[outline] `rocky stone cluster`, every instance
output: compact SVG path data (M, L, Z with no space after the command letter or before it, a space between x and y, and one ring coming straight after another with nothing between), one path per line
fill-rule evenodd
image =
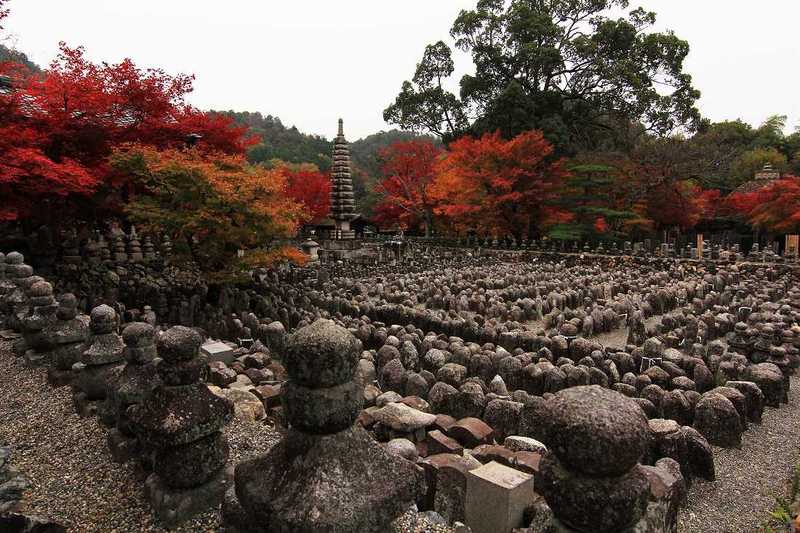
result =
M57 292L15 253L6 254L0 269L0 309L26 364L48 365L52 384L72 383L77 410L86 416L96 412L110 428L108 442L116 461L138 458L151 472L146 488L154 509L168 525L225 500L225 519L234 531L381 531L413 505L449 524L465 522L469 473L493 462L531 474L535 481L526 518L529 531L671 531L690 484L716 478L712 445L735 448L749 425L760 423L764 411L787 402L790 380L800 363L800 295L797 272L788 265L689 261L666 254L658 258L621 253L581 259L580 254L486 255L470 252L436 252L392 266L339 264L313 272L254 272L250 283L213 291L191 289L174 298L170 289L158 289L123 302L121 290L109 304L93 307L90 318L80 313L81 298ZM232 485L222 425L233 416L285 426L285 439L261 457L237 465ZM110 261L125 254L128 271L147 272L147 244L116 239ZM80 253L70 265L83 268Z

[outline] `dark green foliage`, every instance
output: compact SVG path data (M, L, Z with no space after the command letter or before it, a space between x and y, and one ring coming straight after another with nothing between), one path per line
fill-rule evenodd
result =
M280 118L269 115L265 117L260 113L227 111L219 113L232 117L237 123L249 126L251 134L255 135L260 139L259 143L251 147L248 151L248 160L252 163L267 163L275 159L290 163L312 163L324 171L330 168L331 162L331 144L325 137L301 133L295 126L288 128L281 122Z
M684 157L691 157L695 163L700 181L704 188L716 188L727 194L741 184L752 179L755 173L768 163L781 172L800 174L800 132L784 135L786 116L776 115L770 117L760 126L756 128L740 120L714 123L703 121L695 135L683 144L682 152Z
M632 124L641 124L645 130L661 135L682 127L691 128L700 118L694 104L700 93L691 86L691 77L683 72L683 62L689 50L688 44L671 33L649 33L656 16L639 8L629 12L626 18L609 18L610 10L628 7L628 0L478 0L476 9L459 13L450 32L458 48L471 54L476 74L461 77L458 97L443 88L444 82L454 71L451 49L441 41L427 47L411 81L406 81L394 103L384 111L384 119L406 129L431 132L447 142L467 132L477 135L498 130L507 138L527 130L540 129L561 153L607 149L609 142L625 142Z
M628 189L631 185L623 165L599 163L586 163L570 166L570 175L558 203L562 210L571 214L572 220L551 226L548 231L548 236L554 239L567 240L583 240L597 237L619 239L628 235L640 217L633 209L632 195Z

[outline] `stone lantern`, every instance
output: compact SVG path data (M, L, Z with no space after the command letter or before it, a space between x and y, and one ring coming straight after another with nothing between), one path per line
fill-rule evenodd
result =
M315 241L308 237L301 245L302 250L305 254L309 256L309 262L316 262L320 259L318 253L321 246Z

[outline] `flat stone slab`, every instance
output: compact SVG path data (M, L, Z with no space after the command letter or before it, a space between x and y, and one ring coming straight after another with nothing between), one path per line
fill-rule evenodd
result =
M201 345L200 352L207 357L209 362L220 361L230 364L234 361L234 349L225 343L219 341L215 341Z
M13 330L7 329L9 330L4 330L0 331L0 337L4 340L15 340L21 337L21 335Z

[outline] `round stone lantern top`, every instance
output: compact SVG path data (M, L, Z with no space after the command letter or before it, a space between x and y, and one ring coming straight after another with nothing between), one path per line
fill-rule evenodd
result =
M117 316L115 310L110 306L103 304L92 309L90 317L90 327L95 334L104 334L113 333L116 327Z
M24 256L18 252L14 251L5 256L5 260L6 264L10 264L15 265L23 264L24 260Z

